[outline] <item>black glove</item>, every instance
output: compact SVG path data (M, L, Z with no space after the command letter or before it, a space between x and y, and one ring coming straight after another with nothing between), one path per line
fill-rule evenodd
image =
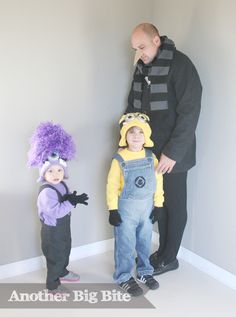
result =
M78 203L81 204L88 205L88 204L87 200L89 199L88 195L85 193L84 193L80 195L76 195L77 203L78 205Z
M88 205L88 204L86 200L88 200L89 199L87 195L87 194L84 193L80 195L76 195L77 193L75 190L72 194L68 194L64 195L63 200L68 200L74 207L79 203L81 204Z
M75 191L71 194L65 194L63 197L63 201L67 201L68 200L75 208L76 204L76 196L77 192Z
M149 218L150 218L153 225L155 222L159 220L162 215L163 211L164 213L164 208L162 207L154 207L151 213Z
M119 226L121 224L122 220L118 211L119 210L109 210L110 213L109 218L109 223L114 226Z

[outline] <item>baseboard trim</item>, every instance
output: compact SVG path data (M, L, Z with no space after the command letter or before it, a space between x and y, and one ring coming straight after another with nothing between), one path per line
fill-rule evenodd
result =
M191 251L181 246L178 255L178 257L182 259L198 269L203 272L214 278L220 282L233 289L236 290L236 276L207 260L197 255ZM29 259L4 265L0 266L0 279L10 278L15 276L25 274L34 271L42 269L45 265L45 260L43 256L33 258ZM70 257L70 261L74 261L80 259L98 254L101 254L113 250L114 246L114 239L109 239L73 248L72 248ZM158 234L155 232L153 232L153 243L157 245Z
M42 256L38 256L40 257L36 257L29 259L20 261L0 266L0 279L10 278L19 275L25 274L34 271L42 269L45 265L44 257Z
M180 258L189 263L201 271L205 273L214 278L220 282L233 289L236 290L236 277L235 275L205 259L201 257L189 250L181 246L178 255Z
M203 272L207 274L220 282L233 289L236 290L236 277L235 275L205 259L201 257L189 250L181 246L178 255L178 257L182 259L198 269ZM155 232L153 232L153 243L157 245L158 234Z
M0 279L10 278L19 275L25 274L34 271L39 270L45 267L45 260L44 256L40 256L29 259L8 264L0 266ZM72 261L80 259L98 254L101 254L113 249L114 243L114 239L108 239L110 240L105 240L73 248L72 248L70 257L70 261Z
M72 248L70 256L70 261L73 261L81 259L87 257L95 255L104 253L110 251L114 249L114 239L112 238L113 239L105 240L101 241L85 245L73 248Z

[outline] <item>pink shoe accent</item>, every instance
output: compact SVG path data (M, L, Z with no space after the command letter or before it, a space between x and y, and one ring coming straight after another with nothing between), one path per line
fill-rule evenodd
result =
M62 282L66 282L70 283L77 282L80 280L80 276L77 274L71 271L69 271L69 272L66 276L62 277L60 277L60 281Z

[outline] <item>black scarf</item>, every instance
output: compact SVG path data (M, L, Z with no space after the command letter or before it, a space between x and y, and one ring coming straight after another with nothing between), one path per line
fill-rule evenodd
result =
M142 112L149 111L163 110L168 109L168 91L167 80L172 60L173 60L175 49L175 45L173 41L169 39L165 36L161 36L161 45L158 51L157 55L151 63L146 65L140 60L138 61L137 66L134 77L133 88L134 97L133 104L134 108Z

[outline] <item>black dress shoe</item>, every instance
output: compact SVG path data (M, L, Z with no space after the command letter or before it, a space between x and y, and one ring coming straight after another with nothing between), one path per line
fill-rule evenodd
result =
M178 260L176 259L171 262L167 264L166 264L163 262L159 264L156 266L154 266L154 270L153 275L159 275L169 271L177 269L179 266Z
M154 266L158 264L159 257L157 251L154 252L154 253L150 255L149 260L151 265ZM160 264L160 261L159 262Z
M158 265L156 264L161 262L161 260L160 256L159 256L157 251L156 251L150 255L149 259L150 263L152 266L156 265ZM136 265L138 262L138 257L136 257L135 259Z

